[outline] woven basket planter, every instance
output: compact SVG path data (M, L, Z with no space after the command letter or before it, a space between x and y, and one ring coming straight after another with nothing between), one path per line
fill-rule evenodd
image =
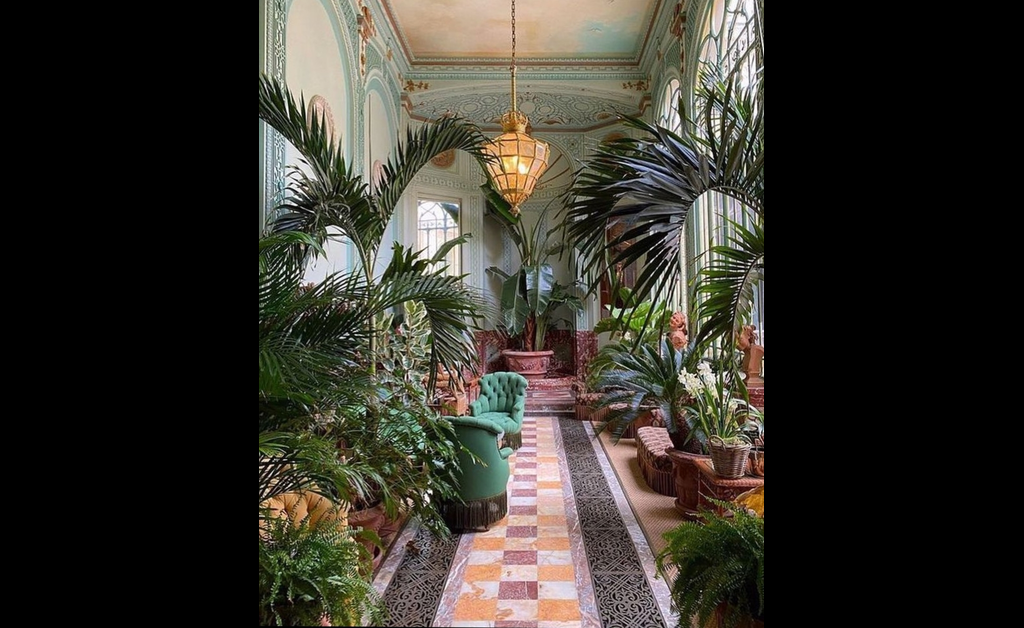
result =
M750 445L746 444L737 446L725 446L724 442L718 437L712 437L710 444L711 455L716 475L726 479L737 479L744 476L747 468Z

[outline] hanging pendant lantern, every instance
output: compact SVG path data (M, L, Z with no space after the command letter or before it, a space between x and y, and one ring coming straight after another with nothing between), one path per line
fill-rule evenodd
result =
M511 109L502 116L501 123L503 134L484 146L485 151L492 156L486 167L492 183L504 199L510 204L513 215L519 216L521 206L533 192L538 181L549 165L550 150L547 143L530 137L527 133L528 117L517 109L515 50L516 45L515 24L515 0L512 0L512 61L510 69L511 75Z

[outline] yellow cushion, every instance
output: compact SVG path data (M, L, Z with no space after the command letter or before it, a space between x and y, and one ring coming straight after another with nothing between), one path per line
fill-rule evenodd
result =
M735 503L744 506L747 510L752 511L762 518L764 518L764 486L747 492L736 498Z
M286 517L292 521L296 527L309 515L309 526L316 526L322 523L335 523L341 531L348 527L347 508L338 507L332 502L322 496L309 492L293 492L284 494L268 501L265 505L274 517Z

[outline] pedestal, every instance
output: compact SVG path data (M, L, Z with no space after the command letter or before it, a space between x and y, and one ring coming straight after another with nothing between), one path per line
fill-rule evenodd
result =
M761 386L752 386L748 387L749 400L751 405L761 410L764 410L764 386L762 381Z
M710 456L689 453L673 449L667 449L666 453L671 457L676 485L676 510L688 520L696 520L699 506L699 472L696 463L700 461L706 461L710 466Z
M732 501L741 494L752 489L764 486L764 479L748 475L738 479L723 479L715 473L710 458L694 461L699 477L699 487L698 508L715 509L720 515L722 511L709 500L713 498L722 501Z

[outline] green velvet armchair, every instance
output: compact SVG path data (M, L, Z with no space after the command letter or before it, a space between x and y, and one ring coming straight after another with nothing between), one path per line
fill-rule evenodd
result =
M513 452L511 448L498 449L498 438L504 433L501 427L488 419L475 417L450 417L461 444L480 460L476 461L466 450L460 452L459 494L465 503L450 502L441 504L441 513L450 530L486 529L506 516L508 511L507 486L510 473L508 459Z
M521 433L526 401L527 379L517 373L505 372L497 372L484 375L479 381L480 397L470 405L470 416L484 418L494 422L505 431L506 444L516 450L522 446L522 437Z

